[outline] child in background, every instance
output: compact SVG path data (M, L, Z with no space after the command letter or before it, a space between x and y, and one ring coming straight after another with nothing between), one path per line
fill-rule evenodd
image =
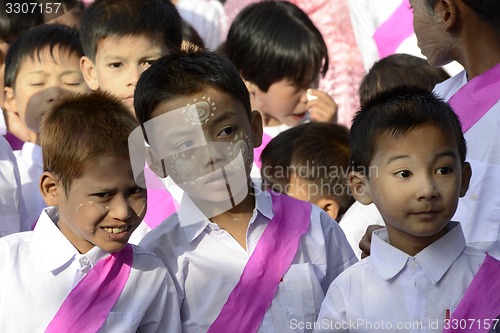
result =
M349 165L349 146L348 129L342 125L321 123L307 123L296 126L281 133L270 141L262 153L262 166L261 171L263 182L269 183L274 190L290 196L300 200L308 201L322 208L333 219L339 221L354 201L349 192L347 177ZM280 152L289 150L288 163L280 161L283 157Z
M252 109L259 110L263 118L264 130L263 145L256 153L256 164L252 176L260 177L258 170L260 166L260 152L271 139L284 130L308 120L324 122L331 122L336 120L337 105L327 93L317 89L320 77L327 72L329 61L327 47L320 32L303 11L292 3L281 1L268 1L249 5L242 10L231 25L223 51L233 63L241 75L250 93Z
M386 90L404 85L421 87L430 91L434 89L435 85L451 77L445 70L440 67L431 67L426 60L422 58L408 54L400 53L391 55L376 61L363 79L359 88L360 103L363 104L374 96Z
M30 141L23 144L22 149L15 151L16 158L19 169L23 197L27 207L28 213L27 219L24 223L22 230L29 230L31 226L37 219L45 205L39 190L39 180L43 171L42 160L42 151L40 145L40 123L42 115L59 99L68 94L88 91L79 68L79 59L83 55L79 40L78 31L67 26L52 24L38 26L24 33L13 42L6 57L5 76L5 106L11 112L17 113L25 125L32 133Z
M49 208L44 209L33 231L14 234L0 239L0 318L0 332L116 332L120 331L149 332L180 332L178 300L172 279L158 258L138 247L127 245L127 241L144 216L146 208L146 192L135 184L128 152L128 136L138 123L119 100L101 93L91 93L67 98L57 104L43 117L40 136L43 153L44 172L40 181L40 190Z
M450 77L442 68L435 68L429 65L426 60L412 55L402 53L398 53L386 57L376 62L363 79L359 88L360 102L363 104L381 92L404 85L420 87L429 91L431 91L437 83L441 82ZM358 202L356 202L345 217L340 223L340 225L359 259L362 254L359 244L363 237L368 226L372 225L382 227L385 225L381 216L375 205L363 205Z
M155 60L172 50L180 49L182 41L182 27L181 18L175 7L170 1L160 0L97 0L86 9L81 20L81 40L85 55L81 59L80 66L86 82L90 89L108 92L123 100L133 114L134 100L134 93L138 78ZM154 174L149 169L146 175L149 208L144 221L130 242L137 243L150 229L155 227L175 211L176 202Z
M260 144L262 132L262 119L259 112L251 111L249 94L237 70L225 57L206 51L172 53L156 61L139 79L135 95L135 111L141 126L135 133L141 139L143 132L149 145L146 153L144 144L137 140L137 149L147 156L149 165L161 178L169 175L185 191L178 211L145 236L140 245L155 252L175 276L181 300L181 316L184 332L284 332L289 330L290 321L302 322L316 318L318 308L331 281L356 259L340 228L326 213L314 205L272 192L262 192L251 183L250 174L253 158L253 148Z
M0 113L0 134L5 135L7 140L11 145L14 150L20 149L24 141L29 141L29 131L16 113L10 112L4 108L4 82L5 58L11 43L24 31L36 26L43 24L43 14L38 11L24 13L13 10L9 12L6 10L0 10L0 106L3 110L3 115ZM19 0L15 2L21 7L29 4L32 0ZM14 5L13 1L9 2Z
M324 301L316 325L317 331L338 332L365 332L382 331L411 331L440 332L449 325L450 313L456 308L470 283L485 272L477 272L483 263L484 269L496 266L500 272L500 262L475 249L467 247L460 223L450 221L455 212L459 199L467 190L471 173L470 165L465 161L466 145L458 119L450 106L426 90L415 88L397 88L380 94L364 104L354 119L350 132L352 171L349 175L349 181L354 197L363 204L375 203L382 215L387 227L373 234L370 257L350 267L333 282ZM486 284L487 293L497 293L492 285ZM487 294L477 294L477 298L486 303ZM491 281L498 280L498 276L490 276Z

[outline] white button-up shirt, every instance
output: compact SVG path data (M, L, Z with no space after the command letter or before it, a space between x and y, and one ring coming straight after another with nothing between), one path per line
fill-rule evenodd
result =
M385 229L375 231L372 238L371 256L350 267L333 282L322 305L318 320L315 324L316 332L439 332L443 330L444 321L447 311L452 314L484 260L485 254L476 249L467 247L460 224L454 223L451 230L442 237L413 257L386 243L387 234Z
M247 246L246 250L227 232L208 220L190 200L182 199L179 214L173 215L146 235L140 245L156 253L163 261L176 280L181 298L181 315L184 333L206 332L210 326L214 322L239 279L243 270L270 220L274 217L270 193L258 191L255 198L256 205L247 230L246 241ZM292 332L291 326L296 322L314 321L327 289L335 277L357 260L339 225L317 206L312 206L311 223L308 232L302 236L299 247L291 266L285 274L271 305L265 315L258 332ZM294 332L304 332L309 330L299 329Z
M32 333L43 332L57 312L67 295L99 260L106 258L109 254L96 246L84 254L79 254L77 250L59 230L54 222L57 221L57 211L53 206L44 210L33 231L13 234L0 239L0 332ZM180 320L177 294L172 280L164 267L156 256L138 247L134 247L133 266L128 280L119 298L116 302L99 332L180 332Z
M9 144L4 137L0 135L0 237L24 230L28 230L27 215L22 195L20 184L20 177L16 162L15 157ZM4 115L0 115L1 120Z

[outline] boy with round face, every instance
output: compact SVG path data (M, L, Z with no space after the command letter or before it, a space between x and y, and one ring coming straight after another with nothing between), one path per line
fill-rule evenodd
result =
M383 92L364 104L354 119L350 134L352 170L348 178L353 196L364 205L374 203L383 217L386 227L373 233L370 257L349 268L332 283L319 314L318 323L331 322L331 327L319 326L325 331L335 331L332 327L344 327L345 323L358 322L352 331L363 332L373 331L373 324L381 330L394 329L401 332L410 327L400 325L418 325L429 332L441 332L450 313L456 308L469 285L485 259L485 254L475 249L466 247L460 223L452 221L459 199L466 193L471 175L470 165L465 161L466 145L458 119L450 107L425 89L402 87Z
M314 320L317 314L315 308L322 301L326 287L344 268L357 261L337 224L319 207L271 192L261 192L250 179L254 148L261 144L262 120L258 111L251 111L248 92L236 69L226 58L211 52L190 50L181 52L174 52L156 61L140 78L135 95L135 107L137 118L142 125L134 133L148 142L146 153L143 142L138 141L134 151L146 156L148 164L162 179L169 175L185 192L177 212L145 236L140 244L158 255L174 274L182 302L181 315L184 332L209 331L213 332L230 331L261 332L267 329L278 332L288 330L290 320ZM136 163L135 175L141 175L143 160ZM325 268L321 271L314 270L315 265ZM263 297L249 297L261 292ZM206 275L211 277L207 286ZM246 307L249 311L236 311Z
M42 172L42 154L40 144L40 125L42 116L60 99L67 95L87 92L88 88L85 83L79 68L79 59L82 53L78 32L74 29L61 25L40 25L25 32L14 41L10 47L6 58L5 75L5 105L8 110L17 114L30 133L29 141L24 143L21 150L14 151L19 169L23 198L26 203L28 215L23 224L22 230L28 230L37 219L42 209L46 206L38 190L38 182Z
M132 233L142 221L146 211L146 191L135 183L128 152L128 135L138 124L127 107L114 97L100 93L91 93L65 98L52 108L43 118L41 131L44 171L39 183L41 193L48 206L43 210L33 231L11 235L0 239L0 247L3 255L0 261L3 299L9 299L8 303L0 301L1 331L31 332L38 331L82 331L83 326L92 331L149 331L180 332L178 299L173 282L166 269L154 255L127 243ZM29 321L18 320L18 313L24 311L31 313Z

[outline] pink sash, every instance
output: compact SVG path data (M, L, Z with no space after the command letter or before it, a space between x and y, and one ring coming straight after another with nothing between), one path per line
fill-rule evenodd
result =
M207 333L234 332L242 332L249 333L256 332L278 289L279 284L291 264L299 246L302 235L306 233L309 228L311 207L310 203L299 201L283 195L270 192L272 197L274 216L266 228L249 260L244 269L239 281L229 296L218 317L209 329Z
M484 116L500 99L500 64L497 64L496 66L480 75L475 77L457 91L448 101L460 119L462 126L462 130L464 133L468 130Z
M373 37L378 49L380 58L383 58L389 55L394 54L403 41L413 34L414 31L413 26L413 15L409 1L410 0L403 0L400 6L396 10L377 30L374 34Z
M488 254L476 275L467 289L461 301L451 316L448 329L443 330L443 333L456 332L472 332L477 333L489 331L495 323L495 319L500 315L500 262ZM500 322L497 322L497 328L500 327ZM485 323L489 323L489 328Z
M147 189L147 195L148 205L144 221L151 229L155 228L165 220L172 214L176 213L177 203L170 193L161 182L151 169L147 167L144 172L145 174Z
M127 244L121 251L113 253L108 257L99 261L68 295L45 331L47 333L75 332L84 333L94 333L98 331L107 318L109 313L121 294L128 280L133 260L133 249L131 245Z
M262 152L267 145L272 139L273 138L269 135L264 133L262 139L262 143L259 147L255 148L254 149L254 161L256 165L257 165L260 169L262 164L261 160L261 156Z

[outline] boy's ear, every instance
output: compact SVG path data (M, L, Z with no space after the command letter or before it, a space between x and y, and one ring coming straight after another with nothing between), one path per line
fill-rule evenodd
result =
M43 172L42 176L40 177L40 181L39 185L41 194L45 202L49 206L58 206L60 201L61 191L64 191L60 182L59 178L55 176L52 172Z
M465 162L463 167L462 169L462 173L460 189L460 197L464 197L469 187L470 181L472 174L472 170L470 164L467 162Z
M4 92L3 90L4 98L4 105L5 109L11 112L18 112L18 108L15 93L12 87L4 87Z
M356 200L365 205L370 205L373 201L370 192L368 181L367 177L363 174L355 171L351 171L348 176L349 186L353 196Z
M338 216L339 209L339 205L336 201L331 198L327 197L321 197L315 204L325 211L331 218L336 220Z
M259 111L253 110L251 113L251 126L253 134L253 141L254 143L253 148L257 148L258 147L262 144L263 128L263 122L261 113Z
M443 30L448 32L455 28L458 17L458 9L457 5L454 0L439 0L435 5L434 11L441 21Z
M80 60L80 68L85 81L88 87L92 90L98 90L99 88L99 82L97 76L95 65L90 58L86 57L87 56L82 56Z

